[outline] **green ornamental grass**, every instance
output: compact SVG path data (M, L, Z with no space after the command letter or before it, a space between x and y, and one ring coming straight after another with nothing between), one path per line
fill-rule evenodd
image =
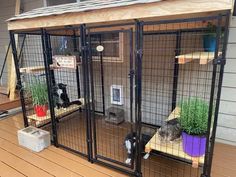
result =
M207 131L208 119L208 112L209 106L207 102L201 99L195 98L191 98L191 99L183 101L181 104L180 119L180 123L183 130L184 131L189 134L192 135L197 135L202 136L200 135L205 135Z
M46 83L38 82L34 81L31 85L28 86L28 89L32 98L33 105L46 105L48 102L48 98L47 87Z

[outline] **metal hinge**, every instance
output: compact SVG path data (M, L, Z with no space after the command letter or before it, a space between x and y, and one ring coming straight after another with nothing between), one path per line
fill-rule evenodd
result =
M213 63L217 65L225 65L226 63L226 59L221 57L219 57L213 60L215 61Z
M143 51L144 50L140 49L136 51L136 54L140 56L141 58L143 55Z
M129 76L130 77L135 75L135 70L130 70L130 73L128 74Z
M86 44L85 46L81 46L81 51L85 50L86 52L88 50L88 46Z

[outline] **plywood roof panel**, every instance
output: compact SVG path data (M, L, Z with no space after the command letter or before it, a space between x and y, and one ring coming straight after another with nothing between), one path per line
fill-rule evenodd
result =
M79 2L60 5L54 6L44 7L35 9L28 12L23 13L14 17L10 18L9 21L22 19L40 17L53 15L57 15L66 13L85 12L94 10L110 8L117 7L127 6L137 4L145 4L153 2L158 2L162 0L89 0L87 1Z
M123 21L127 22L128 21L136 19L148 19L159 18L161 19L167 17L181 16L192 17L190 16L228 10L232 8L232 0L161 0L96 0L94 1L90 0L85 2L77 3L73 3L64 5L54 6L36 9L19 15L12 18L8 20L8 30L24 30L44 28L52 28L65 26L70 25L88 24L107 23L111 23Z

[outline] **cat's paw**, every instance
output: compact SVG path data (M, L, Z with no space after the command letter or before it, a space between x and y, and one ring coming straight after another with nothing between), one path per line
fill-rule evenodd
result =
M149 158L150 155L151 154L147 153L143 156L143 160L144 158L145 160Z
M131 158L127 158L125 162L127 164L131 164Z

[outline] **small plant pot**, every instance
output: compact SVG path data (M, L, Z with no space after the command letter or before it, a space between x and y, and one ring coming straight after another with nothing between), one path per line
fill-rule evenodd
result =
M205 136L198 136L190 135L185 132L182 132L183 146L183 150L184 152L192 157L197 157L201 156L205 154L206 138Z
M46 105L38 105L34 106L34 108L35 112L38 117L43 117L47 115L48 106Z
M212 35L204 35L203 39L203 43L204 51L207 52L214 52L216 48L216 37Z

